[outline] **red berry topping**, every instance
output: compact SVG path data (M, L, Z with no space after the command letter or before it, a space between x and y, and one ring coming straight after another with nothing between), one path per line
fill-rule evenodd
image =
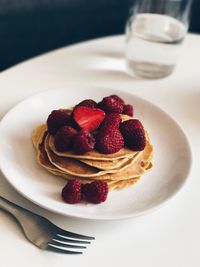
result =
M124 100L117 95L111 95L109 96L115 99L115 100L121 102L124 106L125 104Z
M126 105L124 105L123 112L123 114L133 117L134 112L133 107L132 105L128 104Z
M86 107L80 106L76 108L75 108L73 112L73 118L77 125L82 129L84 129L90 132L91 132L98 128L100 124L101 124L105 117L105 112L100 109Z
M96 108L97 104L94 100L90 99L85 99L87 100L84 100L77 105L78 106L83 106L92 108Z
M126 145L131 149L136 151L140 151L144 150L144 149L146 145L146 139L144 131L140 128L138 128L133 131L135 132L132 132L131 137L131 138L129 137L126 141Z
M125 138L133 129L134 130L136 128L140 128L144 130L144 127L141 122L137 119L129 119L131 120L127 120L121 123L120 126L120 130Z
M55 146L58 151L67 151L72 149L73 145L73 139L77 132L73 127L69 126L62 126L57 132L55 136Z
M132 119L121 123L120 128L120 130L124 138L125 142L125 143L129 148L137 151L141 151L145 149L146 143L145 131L143 126L141 122L140 121L135 119Z
M120 131L115 126L113 127L103 127L98 134L96 140L96 148L100 153L107 154L112 154L117 152L122 148L124 147L124 140L122 135Z
M64 110L53 110L49 116L48 115L47 124L49 133L53 135L56 133L59 128L70 123L70 116L68 112Z
M102 101L98 104L98 107L103 110L107 113L111 113L112 112L117 113L121 113L123 112L123 108L124 104L120 101L117 99L115 98L117 97L107 96L109 97L104 97Z
M82 197L81 196L81 184L79 180L78 179L74 179L70 181L65 185L65 186L62 191L62 197L65 202L71 204L75 204L80 202Z
M94 181L94 182L82 185L82 190L84 198L89 202L96 204L103 202L107 199L108 191L108 186L107 182L103 181Z
M107 126L105 127L107 127L115 125L118 128L122 120L120 114L118 113L111 113L107 114L103 122L103 127Z
M73 145L74 151L78 154L83 154L90 151L94 149L95 144L95 140L92 134L90 133L86 130L81 130L80 132L75 135Z

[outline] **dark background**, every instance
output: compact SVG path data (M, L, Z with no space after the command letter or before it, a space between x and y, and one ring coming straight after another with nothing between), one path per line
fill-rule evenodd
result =
M3 70L17 63L34 56L51 50L60 47L74 43L98 37L123 33L130 6L134 0L0 0L0 70ZM200 0L194 0L193 6L192 19L190 27L190 32L200 32Z

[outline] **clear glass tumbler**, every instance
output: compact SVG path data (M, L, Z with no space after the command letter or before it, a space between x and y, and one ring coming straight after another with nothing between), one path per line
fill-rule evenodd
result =
M130 74L139 76L145 78L161 78L170 75L173 71L180 53L180 47L186 35L189 26L189 22L192 0L135 0L130 13L131 13L126 26L126 47L125 54L127 67Z

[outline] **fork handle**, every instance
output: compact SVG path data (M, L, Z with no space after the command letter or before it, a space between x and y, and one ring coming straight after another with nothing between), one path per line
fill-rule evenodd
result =
M26 213L30 213L29 211L9 201L1 196L0 197L0 209L2 209L8 212L13 215L16 219L19 219L19 216Z
M21 221L27 221L34 220L39 217L43 217L37 214L13 203L6 199L1 196L0 197L0 209L2 209L8 212L16 218L21 225Z

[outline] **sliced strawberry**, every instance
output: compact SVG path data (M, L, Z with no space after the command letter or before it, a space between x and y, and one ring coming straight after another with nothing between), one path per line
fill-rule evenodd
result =
M105 117L105 113L103 110L95 108L91 108L83 106L77 106L73 112L73 118L77 125L82 129L84 129L90 132L91 132L98 128L100 124L101 124Z

